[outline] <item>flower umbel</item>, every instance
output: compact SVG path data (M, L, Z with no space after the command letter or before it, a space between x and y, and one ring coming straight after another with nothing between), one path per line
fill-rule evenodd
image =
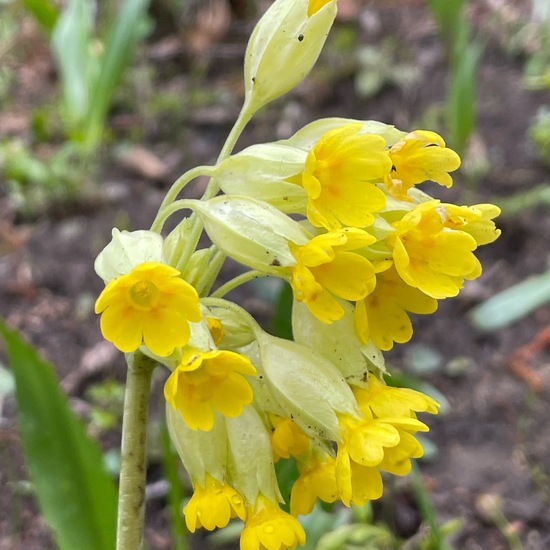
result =
M198 322L201 318L198 296L194 288L178 276L179 272L175 268L156 262L145 262L135 267L132 271L109 282L96 301L95 312L101 314L101 330L104 337L123 352L132 352L143 344L153 353L159 356L169 356L175 348L187 345L190 334L189 321Z
M245 126L260 108L301 82L315 62L337 13L337 0L275 0L252 32L245 54L244 104L213 166L198 166L181 175L168 191L149 230L117 231L96 260L95 269L106 285L95 305L104 337L127 354L128 376L124 414L117 550L135 550L142 547L147 405L153 370L159 363L171 371L164 388L168 432L193 484L194 493L183 511L188 530L224 528L236 516L244 522L240 550L292 550L305 543L306 534L294 515L310 513L317 500L359 505L383 495L382 471L404 476L424 450L415 433L429 430L416 413L437 413L438 403L414 390L389 387L383 381L388 369L382 352L412 337L411 313L434 313L439 299L455 296L466 281L482 274L475 250L500 235L493 221L500 209L492 205L461 206L442 203L414 186L428 179L449 188L461 160L436 133L424 129L407 133L381 122L332 117L312 121L285 139L251 146L233 154ZM246 309L224 297L238 287L266 275L289 282L293 292L291 338L285 339L266 333ZM300 473L290 490L290 515L280 508L289 487L282 488L275 462L293 457ZM184 187L198 176L209 178L201 198L184 197ZM242 271L220 284L219 275L227 259L242 264Z
M234 417L240 415L244 406L252 402L253 394L250 385L243 375L253 375L257 372L250 362L248 358L235 352L215 350L206 352L190 349L166 382L164 390L165 397L169 404L181 414L185 422L193 429L210 430L214 423L216 410L225 416Z

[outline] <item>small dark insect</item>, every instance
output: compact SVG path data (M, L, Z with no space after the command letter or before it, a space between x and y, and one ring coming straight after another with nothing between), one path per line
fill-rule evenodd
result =
M298 37L298 41L301 41L299 42L303 41L304 37L304 35L303 34L299 34Z

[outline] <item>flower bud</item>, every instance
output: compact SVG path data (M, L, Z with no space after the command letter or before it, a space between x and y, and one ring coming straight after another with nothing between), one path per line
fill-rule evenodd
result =
M275 274L281 274L280 266L287 266L295 264L295 259L289 248L288 241L304 245L309 239L300 224L265 202L238 196L220 196L208 201L195 201L192 207L202 219L209 237L223 252L237 261L258 270Z
M265 201L284 212L306 212L307 195L302 187L289 180L303 171L307 155L305 151L300 149L275 143L253 145L223 161L216 169L216 177L223 192L227 194L239 194Z
M226 419L227 433L230 455L232 459L231 469L233 486L244 496L249 503L253 503L260 493L275 501L282 500L279 490L273 462L273 455L269 433L254 407L247 406L239 417Z
M372 344L363 345L357 337L354 325L353 307L350 303L340 300L341 304L345 311L345 316L329 325L320 321L310 312L305 304L294 301L292 312L292 320L293 334L296 342L313 348L319 352L336 366L349 384L366 385L369 370L378 370L385 371L383 354Z
M103 279L106 284L115 278L128 273L138 265L147 262L165 263L163 251L163 239L159 234L151 231L141 230L131 232L119 230L115 228L112 231L112 239L99 254L95 261L94 268L97 274Z
M244 76L245 80L246 100L250 110L254 112L271 101L287 92L305 78L317 60L336 15L337 7L337 0L276 0L257 24L249 40L245 57Z
M259 376L263 373L273 394L289 416L306 434L332 440L340 440L340 431L337 413L344 413L353 415L357 413L356 403L351 390L336 367L316 350L293 342L274 337L266 333L258 331L256 335L261 357L261 365L257 365Z
M193 480L197 480L202 484L207 473L219 480L225 479L228 461L227 444L227 433L224 420L219 413L212 429L208 431L194 430L187 425L178 411L167 403L166 409L167 425L171 439L187 471Z

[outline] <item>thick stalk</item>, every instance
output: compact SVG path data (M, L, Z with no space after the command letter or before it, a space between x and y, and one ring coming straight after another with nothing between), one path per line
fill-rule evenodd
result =
M117 538L116 550L138 550L142 548L144 528L145 491L146 475L146 446L147 424L151 378L155 365L154 361L139 352L127 355L128 368L124 407L123 420L121 454L121 464L118 509Z

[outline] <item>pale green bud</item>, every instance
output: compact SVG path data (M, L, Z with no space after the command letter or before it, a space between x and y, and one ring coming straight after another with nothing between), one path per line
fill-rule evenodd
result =
M186 217L167 235L164 241L164 254L169 265L176 266L185 246L191 226L191 221L189 217Z
M294 420L304 432L314 437L318 436L323 439L340 440L340 431L337 413L357 414L357 407L352 391L335 365L315 349L301 345L295 342L274 337L262 331L257 331L256 336L260 351L261 363L258 367L258 376L265 376L271 391L288 416Z
M225 479L228 462L228 446L227 433L224 416L217 414L212 430L193 430L184 421L180 413L167 404L166 409L167 425L171 439L190 477L203 485L206 473L221 481Z
M274 143L251 146L223 161L216 169L215 177L224 193L244 195L268 202L283 212L306 212L307 194L301 186L286 180L303 172L307 155L305 151L296 148Z
M159 234L151 231L141 230L131 232L119 230L115 228L112 231L112 239L99 254L95 261L94 268L97 274L103 279L106 284L113 279L130 272L133 268L142 263L151 261L165 263L163 251L163 239Z
M246 96L245 102L253 113L269 102L287 92L305 78L317 60L336 15L337 7L337 0L330 0L317 10L310 9L311 0L276 0L259 21L249 40L246 52L244 72Z
M231 461L231 470L232 486L251 503L255 502L257 496L261 493L273 501L282 501L274 468L273 455L270 436L262 420L253 406L247 406L237 418L226 418L226 425Z
M308 236L300 224L265 202L245 197L233 196L220 196L208 201L194 201L192 208L201 218L210 238L224 253L237 261L253 268L268 273L281 274L281 266L295 265L296 261L288 246L289 241L302 245L309 241Z
M234 308L227 308L220 306L209 306L208 311L204 316L210 316L219 319L222 325L223 331L223 336L219 345L220 349L226 349L238 352L241 347L251 343L254 339L254 334L250 326L248 314L244 313L240 314L238 309Z
M361 384L366 383L368 376L368 363L361 349L361 344L356 335L354 327L353 306L348 302L341 300L339 302L345 310L344 316L340 319L329 324L322 322L312 315L304 303L293 300L292 319L293 335L296 342L315 349L334 364L349 384Z
M194 286L199 294L204 290L204 286L208 283L204 279L203 275L207 268L215 252L214 246L206 249L201 249L194 252L182 271L182 277L193 286Z

